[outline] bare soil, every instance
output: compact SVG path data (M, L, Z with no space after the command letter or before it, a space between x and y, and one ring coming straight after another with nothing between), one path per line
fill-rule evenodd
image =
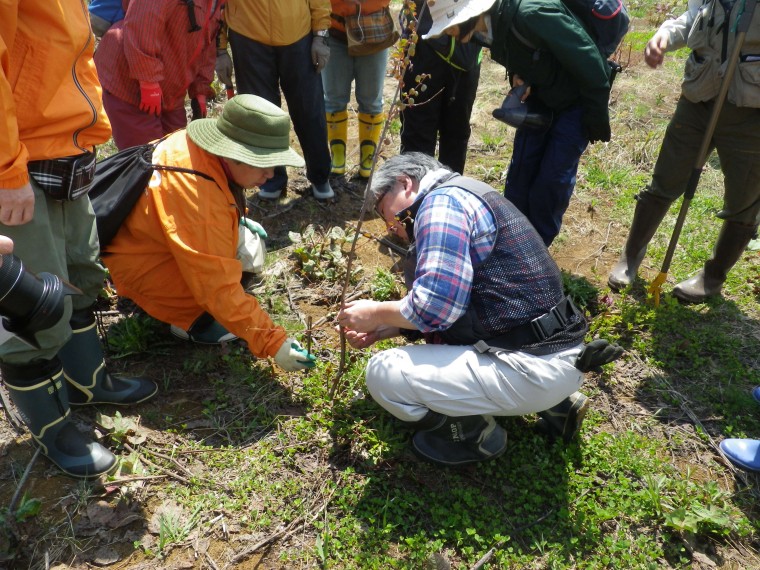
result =
M157 514L173 507L165 492L166 485L180 485L189 472L202 476L205 472L203 457L182 453L173 459L174 469L130 485L132 492L128 500L121 494L119 481L89 489L64 476L43 457L35 462L22 490L27 496L42 499L42 513L16 528L15 559L3 561L0 543L0 569L43 568L74 568L146 569L215 568L261 569L278 568L278 548L284 543L312 548L313 537L308 529L272 528L269 536L250 536L229 512L217 522L192 535L163 560L145 557L134 542L155 543L158 537ZM183 437L207 438L214 433L202 411L202 402L215 396L207 379L219 373L212 367L197 371L182 366L204 350L214 359L230 348L197 348L170 337L166 330L164 356L137 355L108 362L113 371L148 375L171 380L171 392L161 389L157 397L136 410L148 440L142 445L156 453L171 454L175 443L182 446L174 426L184 425ZM292 171L287 195L279 202L263 202L251 197L251 217L261 222L269 233L268 248L276 252L290 246L288 231L302 232L309 224L355 228L359 221L365 182L352 177L333 179L336 201L324 205L311 198L308 183L301 173ZM575 196L565 217L561 236L550 252L561 267L603 288L606 274L618 256L626 228L606 215L612 204ZM313 342L321 357L337 361L339 341L331 320L341 295L340 284L306 283L295 275L286 255L268 271L276 277L297 318L305 324L310 316L314 325ZM483 142L493 126L490 112L504 96L504 69L485 59L475 114L467 173L482 179L487 172L492 186L503 186L503 177L510 152L511 136L494 145ZM645 362L632 358L618 364L611 381L591 375L588 382L601 391L592 404L609 419L602 429L612 432L624 431L637 418L671 406L639 397L638 385L656 374ZM27 433L15 431L7 421L0 421L0 505L8 505L35 450ZM385 237L385 225L369 213L362 225L368 236L358 237L355 263L363 268L365 277L350 293L366 294L367 281L378 267L391 268L401 256L378 241ZM689 547L705 559L692 567L760 568L758 553L743 545L696 544ZM709 466L715 458L709 447L691 435L680 456L672 459L690 466L700 480L714 480L717 474ZM298 375L278 375L284 391L275 405L283 416L299 416L308 413L287 398L288 387L300 383ZM685 430L686 417L651 423L652 437L667 438ZM313 472L315 481L324 476L327 458L317 455L299 458L301 474ZM127 301L115 299L102 306L106 323L136 309ZM355 119L352 115L348 162L355 165L358 157ZM77 411L85 430L91 429L95 419L94 410ZM254 553L240 557L252 544L270 539L271 543ZM389 156L398 150L397 136L382 152ZM721 473L721 487L732 489L734 482ZM396 85L389 77L386 88L389 99ZM637 73L635 61L630 73Z

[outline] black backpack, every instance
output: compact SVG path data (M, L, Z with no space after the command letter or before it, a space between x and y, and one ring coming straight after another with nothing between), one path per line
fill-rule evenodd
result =
M152 155L159 141L128 148L97 162L94 179L88 194L96 216L97 230L101 248L110 243L133 208L142 193L147 187L154 170L165 170L190 173L214 181L212 177L196 170L152 164Z
M584 25L604 58L608 58L614 54L629 28L630 18L623 0L561 0Z

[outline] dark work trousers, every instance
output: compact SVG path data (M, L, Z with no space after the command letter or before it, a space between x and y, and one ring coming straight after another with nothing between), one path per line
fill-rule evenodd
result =
M575 186L579 161L588 144L582 124L583 111L580 106L573 106L559 113L555 112L551 126L544 130L518 129L515 136L512 158L508 168L505 187L505 196L528 218L548 247L559 232L563 216L567 208Z
M316 72L311 59L311 34L292 44L284 46L269 46L252 40L230 29L229 42L231 46L238 93L257 95L281 107L280 87L285 97L291 119L301 147L306 164L307 179L314 184L324 184L328 179L331 166L331 159L327 141L326 121L322 80L321 75ZM287 184L287 175L285 167L277 167L273 178L260 188L271 191L284 188Z
M470 120L480 75L480 65L476 64L470 71L460 71L447 62L423 41L418 41L416 52L404 77L404 92L416 87L420 94L414 98L417 105L405 108L401 114L401 152L417 151L435 157L436 140L438 139L438 160L456 172L463 173L466 161L467 147L471 132ZM423 80L426 88L423 93L416 85L415 77L421 74L431 74Z

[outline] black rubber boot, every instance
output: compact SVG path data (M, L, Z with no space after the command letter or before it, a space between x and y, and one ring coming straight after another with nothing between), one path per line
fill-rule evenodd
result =
M631 285L636 278L639 267L645 256L648 245L657 229L667 213L672 202L668 200L655 196L645 190L636 197L637 203L632 223L626 243L620 258L611 271L608 280L608 285L612 290L617 291Z
M730 270L741 257L748 243L754 237L757 227L726 221L723 225L711 258L697 274L675 286L673 293L679 300L688 303L702 303L709 297L720 295L724 283Z
M72 337L60 351L58 355L63 365L65 377L67 381L69 398L71 405L103 404L129 405L146 401L157 393L157 383L147 379L138 377L113 377L106 371L102 348L97 332L94 315L90 309L74 311L71 319Z
M452 417L437 414L437 418L429 418L429 428L415 432L412 440L413 450L423 459L446 466L455 466L495 459L507 449L507 432L490 416L474 416ZM430 413L422 421L427 420Z
M112 453L80 432L71 420L69 404L61 363L57 359L23 366L4 364L0 365L4 383L21 416L44 454L63 471L70 476L81 478L95 477L107 472L115 465L116 459Z
M586 396L579 392L576 392L549 410L538 413L539 417L536 428L553 439L559 437L566 443L570 443L578 435L589 406L589 402Z

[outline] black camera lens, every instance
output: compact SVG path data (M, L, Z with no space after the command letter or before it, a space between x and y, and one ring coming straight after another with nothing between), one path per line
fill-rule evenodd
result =
M34 334L53 326L61 319L64 309L64 295L81 294L81 291L52 274L44 272L37 275L25 270L22 261L15 255L7 254L2 256L2 265L0 265L0 315L4 316L3 325L5 329L15 334L33 346L38 347Z

